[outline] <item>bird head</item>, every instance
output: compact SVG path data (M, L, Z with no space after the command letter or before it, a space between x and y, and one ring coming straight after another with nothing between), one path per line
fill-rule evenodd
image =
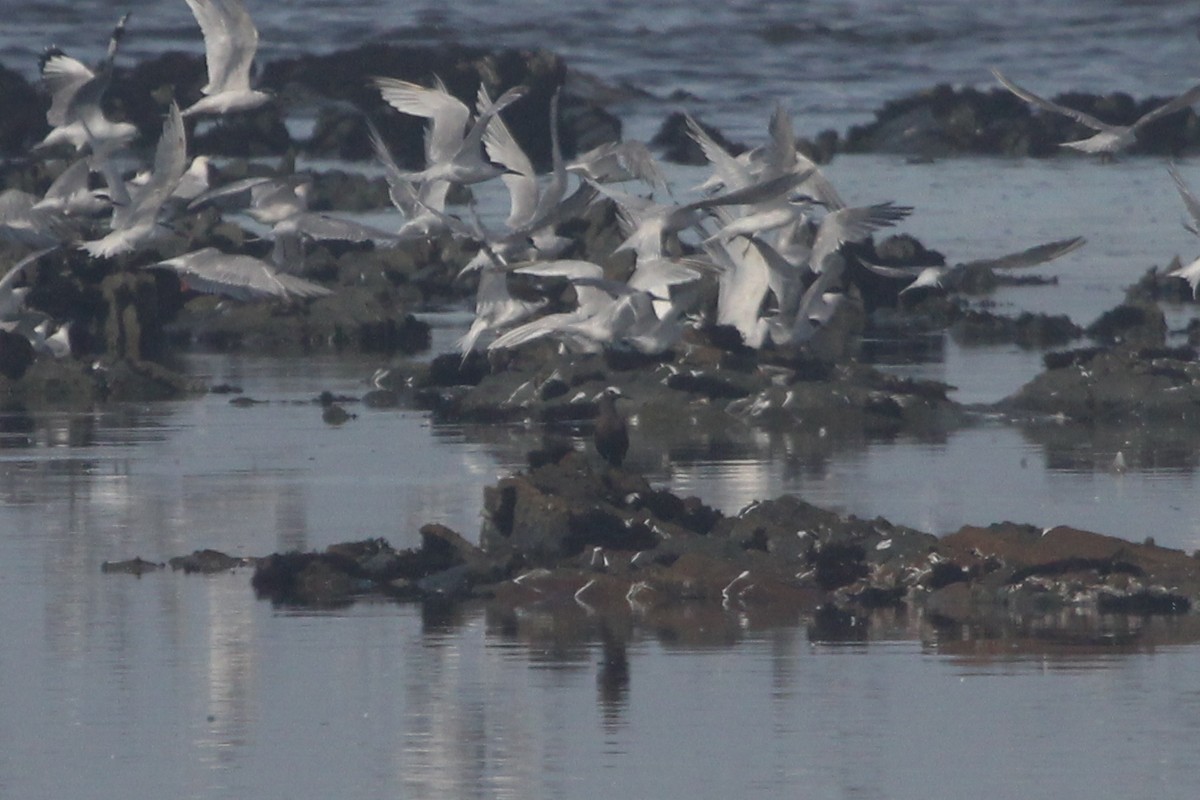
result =
M607 398L611 401L615 402L615 399L627 397L618 387L610 385L596 395L593 399L595 402L599 402L602 398Z

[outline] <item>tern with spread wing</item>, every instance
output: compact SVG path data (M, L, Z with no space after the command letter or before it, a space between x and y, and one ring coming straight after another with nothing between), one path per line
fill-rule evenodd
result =
M282 272L266 262L248 255L225 253L211 246L152 264L146 268L171 270L179 274L188 287L208 294L218 294L245 301L269 297L282 298L296 297L309 298L326 296L332 293L329 289L302 278Z
M1065 142L1060 145L1083 152L1109 156L1132 145L1139 129L1154 121L1193 105L1200 100L1200 83L1182 94L1147 113L1129 125L1117 125L1104 122L1085 112L1055 103L1015 84L995 68L991 68L992 74L1006 89L1019 98L1043 110L1065 116L1097 132L1093 136L1080 140Z
M977 260L954 265L928 265L894 266L876 264L859 259L868 270L885 277L911 281L899 292L901 296L920 289L943 289L952 292L961 282L961 276L974 269L1001 270L1026 268L1046 263L1079 249L1087 242L1083 237L1072 237L1035 246L996 258Z
M259 39L257 28L240 0L186 0L203 34L206 54L208 81L201 89L204 97L183 111L184 117L212 114L217 115L258 108L272 99L269 93L251 88L251 70Z
M109 234L97 240L84 242L79 246L94 257L108 257L135 250L160 235L164 229L159 220L160 211L177 186L188 165L184 126L178 106L172 102L167 114L155 153L153 168L147 183L130 191L112 164L106 164L105 176L114 204Z
M101 101L111 81L113 61L124 35L126 23L130 15L126 13L119 21L113 30L105 57L94 71L57 48L51 47L40 58L42 86L52 99L45 118L52 129L34 150L66 142L81 151L86 146L96 159L104 159L134 139L139 131L131 123L110 121L101 109Z
M429 119L430 125L426 139L426 167L422 171L405 174L410 181L446 180L463 185L481 182L499 176L503 171L483 158L482 141L490 120L504 108L524 96L526 89L522 85L509 89L493 102L482 91L476 105L476 114L473 120L467 106L449 92L440 80L431 88L396 78L375 77L374 82L386 102L399 112Z

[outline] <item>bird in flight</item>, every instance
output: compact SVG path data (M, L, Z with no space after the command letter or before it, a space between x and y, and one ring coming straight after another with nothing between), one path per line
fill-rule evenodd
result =
M1065 116L1095 131L1094 135L1084 139L1061 143L1061 146L1109 157L1133 144L1138 130L1154 121L1193 105L1200 100L1200 83L1182 94L1147 113L1129 125L1117 125L1104 122L1085 112L1055 103L1031 92L1012 82L997 69L993 67L990 71L1005 88L1019 98L1046 111Z

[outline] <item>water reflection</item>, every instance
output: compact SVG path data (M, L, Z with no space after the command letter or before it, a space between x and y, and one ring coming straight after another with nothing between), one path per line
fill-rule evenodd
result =
M598 703L605 719L618 720L640 667L637 655L650 640L665 650L690 653L734 650L750 642L769 641L776 647L786 640L789 652L800 641L820 650L868 653L872 647L891 642L919 642L927 652L951 657L951 662L976 667L992 663L1028 661L1058 665L1064 669L1116 665L1120 656L1200 643L1200 622L1191 615L1149 617L1125 614L1104 614L1078 606L1035 615L1004 614L999 607L995 616L960 622L902 607L854 613L823 608L811 613L777 608L725 609L706 603L644 613L589 609L569 605L556 610L505 609L494 605L484 606L488 633L500 640L509 651L517 644L531 667L591 668L596 675ZM780 692L786 689L788 668L777 663ZM465 629L473 615L469 613L462 622Z
M261 634L257 626L252 601L248 600L241 581L206 581L207 597L206 617L201 624L207 631L204 663L207 692L205 720L207 724L196 742L202 760L213 768L233 762L250 742L255 703L256 656L258 652L256 640Z
M1124 471L1189 475L1195 472L1200 461L1200 431L1193 426L1175 425L1168 423L1136 425L1117 427L1056 423L1047 421L1020 424L1022 435L1042 451L1047 469L1071 472L1105 472ZM1115 460L1119 452L1122 459Z
M336 430L322 424L312 378L285 364L230 363L218 358L200 364L215 380L234 375L267 404L239 410L220 397L79 415L35 415L10 421L14 446L0 451L0 560L11 566L0 581L4 628L16 646L4 650L0 714L32 720L21 727L41 749L5 741L24 777L5 794L116 797L128 792L117 774L80 787L48 766L71 756L83 764L138 765L159 795L247 796L266 774L283 795L589 797L598 785L636 797L745 791L745 781L698 777L681 764L736 758L755 766L752 784L768 795L812 785L828 796L896 788L895 796L919 796L903 765L912 755L899 744L917 714L958 735L961 710L1002 719L1027 690L988 683L989 703L970 692L938 711L960 679L987 682L994 676L1107 675L1094 707L1146 689L1146 679L1127 675L1138 658L1185 659L1200 638L1192 618L1150 619L1069 613L1032 619L996 619L968 626L899 611L860 616L806 614L795 608L647 607L569 604L565 609L364 603L327 615L287 613L254 600L247 572L202 579L163 572L136 577L101 575L100 562L139 555L157 561L204 546L251 555L383 534L401 547L421 523L439 519L471 536L477 530L481 488L516 466L547 432L518 426L433 426L417 411L361 409L359 419ZM733 512L754 499L795 491L816 504L941 531L969 522L1051 519L1118 533L1153 531L1161 544L1200 543L1194 510L1179 502L1195 481L1195 446L1188 435L1128 436L987 421L944 435L889 440L730 426L693 443L638 425L629 462L655 481ZM361 392L363 364L331 365L315 379L335 392ZM1200 728L1200 703L1177 709L1179 729ZM1069 694L1038 700L1055 715L1074 713ZM1103 466L1122 447L1132 468L1116 475ZM568 427L551 431L585 449L587 431ZM1180 691L1165 675L1150 690L1160 697ZM684 761L663 754L685 746Z

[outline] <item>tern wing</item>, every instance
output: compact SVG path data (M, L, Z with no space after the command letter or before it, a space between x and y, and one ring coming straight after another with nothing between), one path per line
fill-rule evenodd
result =
M81 62L58 51L49 51L43 56L41 70L42 85L51 98L51 104L46 114L48 124L55 127L61 126L71 121L68 115L69 106L79 88L94 78L94 72Z
M157 215L158 211L170 196L179 182L188 165L185 130L178 105L172 101L156 149L152 174L146 186L136 195L134 218L144 214Z
M1195 234L1200 235L1200 200L1191 191L1184 181L1175 164L1171 163L1168 167L1169 172L1186 207L1193 222L1184 226Z
M427 159L432 163L443 163L451 161L462 147L464 134L471 115L467 106L447 91L439 80L437 88L429 88L397 78L377 77L373 80L385 101L399 112L428 119L432 122L427 139Z
M729 190L739 189L753 183L753 178L746 166L735 157L703 129L696 120L685 113L685 120L689 135L701 149L722 184Z
M201 30L204 40L208 79L207 84L200 89L204 95L213 95L230 88L248 88L249 61L241 51L245 47L235 39L239 34L237 16L238 11L245 16L245 11L236 0L186 0ZM246 87L235 87L237 69L244 58L246 62ZM251 59L257 42L257 33L250 24L253 40L249 54Z
M285 219L273 229L277 233L295 232L315 240L335 240L355 242L376 241L396 241L399 237L395 234L375 227L317 212L301 212Z
M985 267L991 269L1013 269L1031 267L1054 260L1083 246L1086 242L1085 237L1075 237L1042 244L996 258L973 261L960 265L960 268L975 267Z
M303 297L315 297L329 295L331 291L313 282L279 272L265 262L250 256L224 253L211 247L152 264L151 268L170 269L185 277L190 287L206 293L221 294L243 300L248 300L266 297L285 297L291 295Z
M1139 128L1161 118L1193 105L1200 99L1200 83L1175 98L1152 110L1133 123L1133 128Z
M1112 130L1115 126L1104 122L1093 116L1084 112L1055 103L1031 92L1013 83L997 69L993 67L991 71L995 78L1007 89L1016 96L1044 110L1068 117L1083 125L1098 131Z

